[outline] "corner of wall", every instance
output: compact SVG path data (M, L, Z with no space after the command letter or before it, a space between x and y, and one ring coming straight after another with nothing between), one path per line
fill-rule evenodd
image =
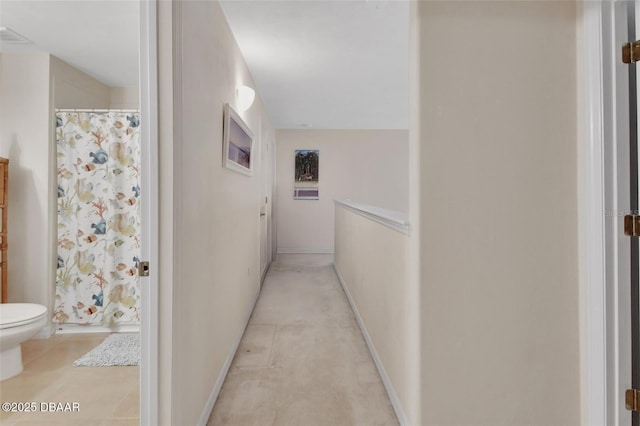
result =
M409 158L408 162L409 174L409 215L410 231L408 243L407 286L407 311L408 323L414 324L413 335L408 337L408 363L416 368L415 374L411 377L408 386L410 394L405 412L410 423L414 425L422 424L422 404L421 395L422 359L421 312L421 254L420 250L421 232L421 152L420 148L421 132L421 111L420 106L421 96L420 71L420 22L418 18L421 2L411 2L410 6L409 73L409 112Z
M91 76L81 71L64 61L50 54L50 73L51 83L54 89L53 98L53 104L54 108L59 108L80 109L84 108L95 109L104 109L109 108L109 87Z
M48 156L49 162L48 167L49 171L48 192L48 202L47 206L48 220L47 238L49 243L47 249L47 255L45 264L47 265L47 283L49 283L48 300L47 307L49 311L48 319L51 333L48 337L55 332L55 327L52 321L55 302L57 279L56 273L57 269L57 244L58 240L57 227L58 222L57 199L57 153L55 103L56 90L55 83L54 62L58 59L49 54L49 103L48 126L49 143ZM42 335L46 335L46 329Z
M158 105L159 127L158 131L159 165L159 222L158 226L159 238L159 278L158 337L158 421L160 425L173 425L173 403L172 396L173 374L173 316L174 255L174 187L175 183L174 158L174 101L173 97L174 87L174 67L178 67L179 63L174 61L175 36L176 32L174 25L174 8L178 8L180 2L161 2L157 5L158 63Z
M140 94L139 89L136 85L135 87L109 87L109 108L112 109L140 109Z

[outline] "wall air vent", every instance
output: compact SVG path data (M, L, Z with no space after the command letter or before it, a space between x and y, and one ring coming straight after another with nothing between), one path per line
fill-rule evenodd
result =
M19 34L13 30L9 28L5 27L0 27L0 43L23 44L28 44L32 43L30 40Z

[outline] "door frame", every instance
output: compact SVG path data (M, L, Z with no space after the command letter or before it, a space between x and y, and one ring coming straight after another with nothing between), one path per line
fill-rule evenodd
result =
M578 74L583 84L577 89L584 94L579 113L582 137L578 147L579 240L580 252L582 342L581 348L582 368L582 414L584 424L595 425L627 426L631 424L631 414L624 409L623 391L630 379L630 321L628 317L628 304L623 304L629 280L629 245L622 232L622 217L629 206L628 165L629 118L628 113L628 75L621 64L619 40L625 38L626 26L617 25L626 15L626 7L622 2L602 1L582 1L582 43L582 61L578 63Z
M158 262L159 228L158 208L159 186L158 132L157 29L157 0L139 0L140 23L139 38L140 109L141 113L141 142L142 152L141 185L144 190L141 200L142 218L142 238L141 259L149 261L151 267L149 277L141 277L141 335L140 392L140 425L158 425L158 343L159 339L158 320L158 276L159 266Z
M276 173L275 164L275 139L273 130L267 124L262 114L260 120L260 161L261 187L260 212L264 209L265 217L261 216L260 229L260 247L261 251L260 258L260 285L262 286L267 273L274 259L274 244L275 234L274 205ZM266 221L266 230L265 241L262 240L262 220ZM264 268L262 267L263 255L262 250L264 250L265 262ZM265 203L264 199L265 195L269 200Z
M259 259L260 283L262 284L270 264L270 256L269 237L270 219L269 204L263 199L267 196L270 202L271 195L270 190L271 186L270 177L271 166L269 160L270 153L268 149L268 130L265 126L265 120L261 114L259 122L260 148L260 204L260 261ZM266 228L263 236L263 225Z

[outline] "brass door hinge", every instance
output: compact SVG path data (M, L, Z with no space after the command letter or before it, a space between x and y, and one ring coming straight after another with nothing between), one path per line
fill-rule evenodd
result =
M628 389L625 393L625 406L627 410L634 411L640 411L640 390L634 389Z
M622 47L622 57L623 63L628 64L634 63L640 60L640 40L635 42L625 43Z
M624 218L624 231L625 235L629 236L633 236L637 237L640 236L640 215L626 215Z

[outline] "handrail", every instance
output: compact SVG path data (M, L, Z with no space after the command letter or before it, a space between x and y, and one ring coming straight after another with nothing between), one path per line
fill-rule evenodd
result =
M409 219L407 214L395 211L385 209L365 204L354 202L348 199L342 200L335 199L334 201L336 205L347 209L353 212L404 234L409 235Z

